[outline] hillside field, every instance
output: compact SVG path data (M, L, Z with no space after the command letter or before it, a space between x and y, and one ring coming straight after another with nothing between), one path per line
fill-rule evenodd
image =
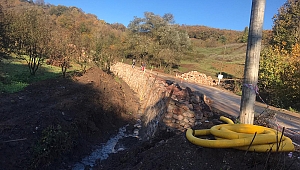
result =
M182 59L180 63L179 71L182 72L197 71L205 74L214 78L216 78L221 71L225 78L242 78L244 70L244 66L246 54L246 49L247 47L245 43L238 43L234 44L229 44L218 47L194 47L194 56L188 56ZM193 41L199 41L194 39Z

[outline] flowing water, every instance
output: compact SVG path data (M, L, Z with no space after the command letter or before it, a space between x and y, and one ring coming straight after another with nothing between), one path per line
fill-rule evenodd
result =
M84 170L86 166L87 167L94 167L96 163L97 160L104 160L108 158L110 153L116 153L125 149L126 149L122 144L118 143L121 139L123 139L127 137L137 137L138 139L138 133L140 126L141 128L140 124L138 124L134 125L135 128L133 134L131 133L133 132L127 132L126 128L130 125L127 125L119 129L118 133L114 136L109 139L106 143L101 145L88 156L84 157L81 161L77 163L73 166L72 170Z

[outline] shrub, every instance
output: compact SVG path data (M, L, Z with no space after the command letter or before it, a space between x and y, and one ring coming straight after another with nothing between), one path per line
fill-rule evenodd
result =
M42 166L46 166L50 165L52 161L59 158L64 154L70 152L73 146L72 142L71 137L68 132L65 132L60 125L55 126L51 125L52 126L48 126L45 130L43 130L41 139L38 142L34 148L33 153L34 151L34 158L31 166L35 169L36 168Z

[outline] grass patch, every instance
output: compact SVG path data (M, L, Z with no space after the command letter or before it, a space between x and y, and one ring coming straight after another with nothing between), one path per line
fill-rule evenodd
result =
M30 84L16 81L13 81L9 84L4 84L1 82L0 81L0 86L1 92L13 93L16 92L20 91L29 85Z
M289 107L288 110L292 112L296 112L299 113L299 111L291 107Z
M13 57L8 58L10 59L3 59L0 63L0 92L12 93L17 92L21 90L30 84L36 82L51 78L57 77L61 75L61 72L60 67L56 67L44 64L43 63L37 71L35 76L30 75L28 67L26 61L23 60L19 58Z
M196 47L196 51L201 54L203 54L207 56L215 55L219 55L224 53L224 48L222 47L216 47L206 48L202 48L198 47L197 49Z
M218 71L213 65L214 60L210 60L204 59L200 62L192 62L184 60L182 60L180 66L179 70L182 72L199 71L197 72L203 73L209 76L215 77L218 72Z
M191 55L185 57L181 59L180 64L179 71L182 72L197 71L205 74L208 76L212 76L213 78L217 78L218 73L221 72L225 74L229 74L233 76L238 78L242 77L243 69L244 65L242 64L245 62L246 48L245 44L231 44L226 46L225 55L224 52L225 46L217 47L204 48L198 47L195 48L195 52Z

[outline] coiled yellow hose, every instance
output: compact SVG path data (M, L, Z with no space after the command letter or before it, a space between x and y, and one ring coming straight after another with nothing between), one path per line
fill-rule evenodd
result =
M229 124L223 124L214 126L210 129L196 130L188 129L186 132L186 136L189 141L194 144L205 147L216 148L233 148L242 150L246 150L258 152L269 152L267 151L276 152L280 152L295 151L294 146L291 139L285 136L280 132L273 129L268 128L261 126L245 124L236 124L231 120L225 117L221 116L219 119ZM195 136L202 136L205 135L214 135L216 140L210 140L198 138Z

